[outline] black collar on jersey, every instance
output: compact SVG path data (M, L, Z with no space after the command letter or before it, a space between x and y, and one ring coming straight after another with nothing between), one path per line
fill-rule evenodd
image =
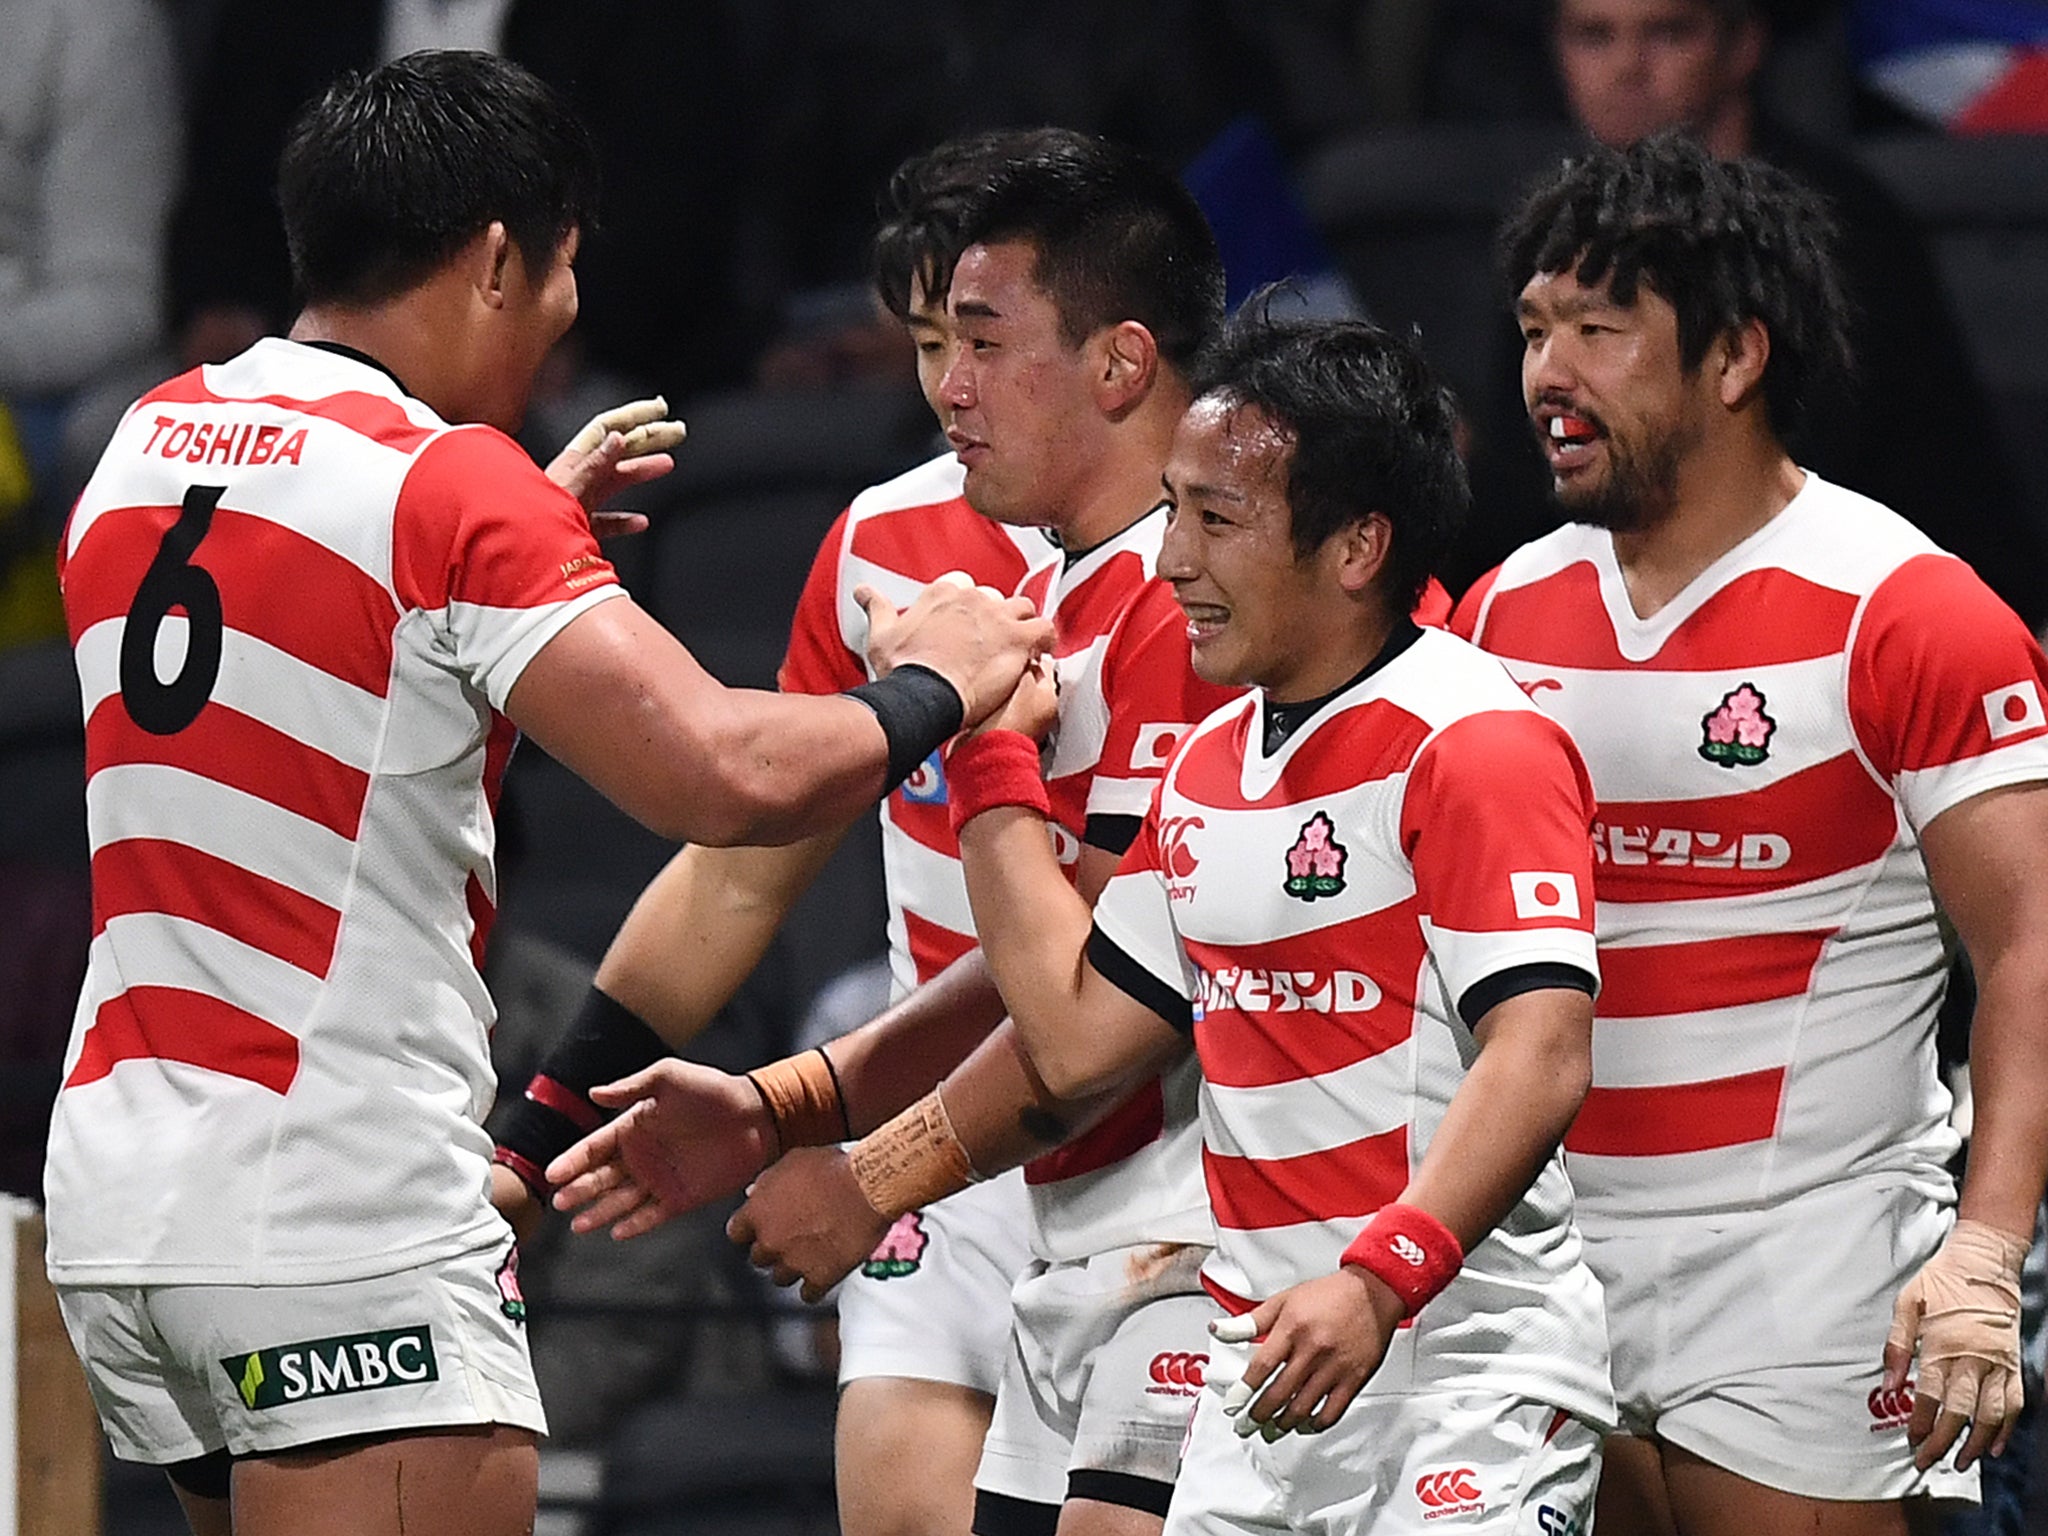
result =
M1166 504L1162 501L1156 503L1144 513L1095 544L1080 549L1067 549L1056 530L1049 527L1043 530L1048 540L1063 551L1063 569L1070 570L1077 564L1101 548L1121 537L1136 525L1160 510Z
M1299 727L1327 705L1400 656L1421 636L1421 630L1405 615L1397 620L1381 649L1363 669L1337 688L1313 700L1284 704L1276 703L1269 698L1261 699L1264 722L1262 753L1270 758Z
M369 366L384 374L408 397L417 398L392 369L374 357L350 346L330 340L317 339L305 341L301 344L331 353Z

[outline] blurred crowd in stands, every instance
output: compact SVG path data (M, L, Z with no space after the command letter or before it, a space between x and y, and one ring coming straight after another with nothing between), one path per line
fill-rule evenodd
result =
M1984 284L2010 306L1995 317L1957 310L1915 201L1872 170L1872 143L1911 169L1913 141L2048 132L2048 7L2035 0L1127 0L985 0L973 6L806 0L0 0L0 713L0 1188L35 1189L42 1123L89 938L75 690L61 636L52 557L66 508L123 407L149 383L288 327L293 303L271 178L295 109L335 74L430 45L495 48L565 88L597 133L605 175L602 224L583 242L580 320L548 368L528 431L536 452L556 446L595 406L659 389L694 426L671 498L682 512L624 572L682 594L663 616L710 662L764 684L804 567L840 496L930 451L907 346L870 300L864 259L876 188L904 156L972 127L1052 121L1135 142L1187 173L1218 226L1236 294L1265 278L1298 276L1305 298L1408 324L1417 314L1336 227L1348 184L1389 165L1449 204L1478 202L1454 238L1483 266L1488 201L1583 132L1621 141L1677 122L1725 154L1760 153L1804 174L1836 202L1857 293L1860 390L1825 409L1804 461L1895 506L1969 561L2034 625L2048 615L2048 458L2026 459L2022 417L2048 399L2048 349L2030 347L2048 315L2048 189L2004 186L1991 142L1980 179L2032 206L1987 214L1976 256L2015 277ZM605 808L561 791L543 762L527 770L507 852L541 866L563 850L607 894L584 905L512 893L505 925L558 947L500 961L508 1051L523 1049L519 1014L547 1033L661 850L608 838ZM1553 516L1519 407L1514 323L1504 294L1480 291L1463 323L1468 342L1422 327L1464 397L1478 509L1451 576L1467 582ZM719 491L717 421L746 418L759 442L733 448L733 476L809 451L817 413L772 403L838 394L905 402L850 418L867 459L774 490L810 502L788 517L739 500L725 525L690 500ZM744 1066L783 1049L826 969L816 958L732 1040ZM829 901L834 964L879 948L879 900ZM1998 369L1987 390L1985 337L2036 360ZM1963 196L1948 169L1935 170L1924 206ZM1477 160L1497 179L1484 194L1454 183ZM845 936L850 911L875 917L874 931ZM1431 261L1408 284L1449 281ZM716 1226L677 1239L709 1250ZM551 1411L581 1425L566 1396Z

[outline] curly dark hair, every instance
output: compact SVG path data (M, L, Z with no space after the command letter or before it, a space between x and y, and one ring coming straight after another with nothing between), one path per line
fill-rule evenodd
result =
M1640 281L1676 310L1680 354L1686 369L1697 368L1714 339L1757 319L1771 338L1762 388L1769 419L1780 440L1798 433L1810 405L1847 381L1850 366L1849 309L1835 253L1836 225L1823 199L1793 176L1759 161L1720 161L1684 135L1670 131L1621 150L1596 148L1566 163L1526 198L1500 231L1499 259L1512 293L1519 293L1536 274L1570 271L1588 287L1605 282L1617 303L1633 305Z
M1346 525L1379 511L1392 525L1393 541L1382 589L1407 612L1437 569L1466 512L1469 496L1465 469L1455 441L1457 410L1451 394L1435 377L1417 341L1364 322L1279 317L1272 313L1273 286L1251 295L1197 365L1191 381L1198 396L1217 396L1234 405L1257 407L1293 448L1286 487L1296 556L1305 560Z
M1036 282L1055 303L1067 343L1077 345L1100 328L1130 319L1147 326L1166 361L1184 375L1223 317L1224 275L1215 239L1199 206L1172 174L1133 148L1062 128L997 131L954 140L906 162L892 177L881 198L881 222L873 246L876 289L894 315L908 316L913 281L934 297L946 293L960 254L972 244L1019 240L1036 249Z

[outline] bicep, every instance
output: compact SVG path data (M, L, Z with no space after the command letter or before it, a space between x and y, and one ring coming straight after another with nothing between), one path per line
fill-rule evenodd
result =
M2048 783L2038 781L1991 790L1958 803L1936 816L1922 831L1921 842L1932 888L1975 966L1986 969L2017 944L2048 937Z

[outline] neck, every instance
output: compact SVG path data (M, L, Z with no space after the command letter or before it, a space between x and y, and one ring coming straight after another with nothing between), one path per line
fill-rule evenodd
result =
M1397 617L1376 594L1357 600L1357 606L1337 610L1346 622L1299 647L1300 665L1279 678L1260 681L1269 702L1283 706L1319 700L1351 682L1381 654L1396 626Z
M1083 551L1111 539L1156 507L1163 498L1161 479L1174 429L1190 401L1185 389L1155 388L1143 403L1106 427L1106 442L1093 471L1079 485L1053 525L1064 546Z
M468 394L459 384L463 371L463 348L449 343L460 328L450 328L441 312L443 297L428 286L410 290L388 301L367 306L313 305L301 312L289 332L290 339L303 342L326 341L341 344L372 357L405 382L407 388L445 420L455 422L479 419L468 404Z
M1672 507L1649 527L1613 534L1613 546L1637 617L1651 618L1717 560L1765 526L1786 507L1804 483L1804 475L1771 433L1747 432L1693 454L1681 468Z

